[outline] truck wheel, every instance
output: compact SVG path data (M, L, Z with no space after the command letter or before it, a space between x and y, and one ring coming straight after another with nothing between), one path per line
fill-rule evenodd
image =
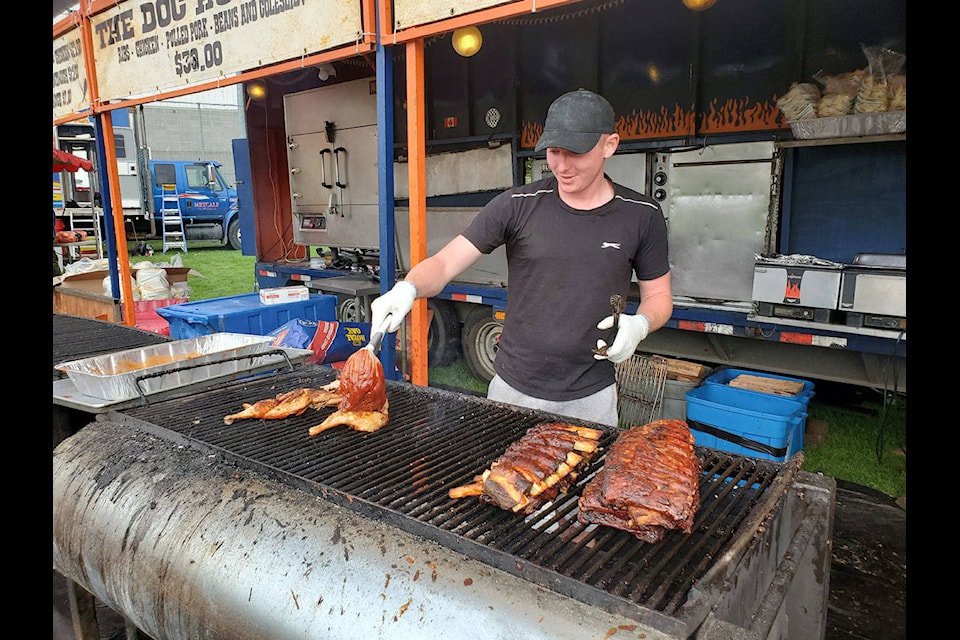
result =
M461 357L461 334L460 323L453 303L446 300L428 299L428 307L433 313L428 332L427 341L429 366L443 367L452 364Z
M339 304L337 315L340 322L368 322L362 306L357 298L344 296Z
M470 371L480 380L489 383L495 375L493 366L500 336L502 331L502 323L494 319L491 307L483 305L471 310L464 321L463 330L463 355Z
M228 225L227 238L227 243L230 248L236 250L241 249L241 239L240 224L238 219L234 218Z

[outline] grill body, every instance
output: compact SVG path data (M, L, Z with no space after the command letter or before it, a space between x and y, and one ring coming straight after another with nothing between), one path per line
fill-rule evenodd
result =
M603 462L602 449L568 492L531 515L509 513L473 498L449 499L448 488L467 483L535 423L562 418L496 403L481 398L387 381L391 421L378 432L365 435L341 426L311 438L306 433L334 408L274 421L249 420L225 426L221 418L250 402L302 386L317 387L333 379L334 371L313 365L305 366L100 416L54 449L54 569L81 585L154 638L414 638L460 636L464 638L599 638L616 631L647 638L820 638L824 636L835 489L832 480L800 471L801 455L783 464L698 448L704 470L700 483L701 503L692 535L672 532L654 546L612 528L581 525L576 518L576 499ZM608 429L600 443L605 450L617 434Z

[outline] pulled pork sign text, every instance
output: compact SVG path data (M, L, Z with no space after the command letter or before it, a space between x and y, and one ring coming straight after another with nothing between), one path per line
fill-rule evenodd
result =
M212 80L249 69L308 55L358 41L362 34L359 0L147 0L124 1L90 19L100 98L104 100L119 99L151 94Z

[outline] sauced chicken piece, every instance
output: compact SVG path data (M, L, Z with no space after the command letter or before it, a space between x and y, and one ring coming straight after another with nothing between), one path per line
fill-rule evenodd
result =
M341 399L338 393L339 382L335 381L320 388L300 388L279 394L273 398L262 399L252 404L244 403L242 411L224 417L224 424L229 425L239 419L278 419L301 414L309 407L317 409L339 403Z
M341 425L348 426L358 431L367 432L374 432L385 426L388 421L388 407L386 402L380 411L336 411L329 416L321 423L309 429L309 435L313 436L332 428Z
M382 364L375 354L367 348L361 348L349 357L339 375L339 392L341 400L338 406L338 411L379 411L384 405L386 401L386 391L384 374Z

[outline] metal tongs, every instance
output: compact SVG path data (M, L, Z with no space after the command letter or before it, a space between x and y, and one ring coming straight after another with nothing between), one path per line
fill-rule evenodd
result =
M626 306L624 298L618 294L613 294L609 299L613 314L613 325L609 330L605 341L606 343L603 347L592 349L592 352L598 355L605 355L609 347L613 342L618 328L620 314L625 310Z
M383 339L386 331L384 330L390 316L388 315L383 324L378 330L373 331L367 345L362 348L369 350L376 355L380 350Z

